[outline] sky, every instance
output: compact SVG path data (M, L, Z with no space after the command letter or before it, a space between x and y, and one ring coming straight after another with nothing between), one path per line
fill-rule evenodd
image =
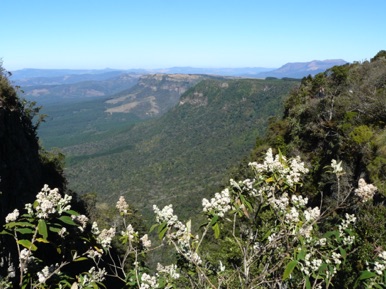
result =
M0 56L4 68L11 71L25 68L86 69L98 69L111 68L120 69L143 68L149 69L187 66L209 68L240 67L256 67L277 68L289 62L305 62L313 60L343 59L349 62L368 60L381 50L386 49L386 0L314 0L264 0L91 0L0 0Z

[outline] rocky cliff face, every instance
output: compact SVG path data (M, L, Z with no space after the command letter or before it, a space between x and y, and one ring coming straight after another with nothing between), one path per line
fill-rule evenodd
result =
M15 208L23 208L25 203L33 201L36 195L45 184L63 189L64 185L64 179L49 161L44 161L39 152L39 148L38 139L35 131L36 129L32 122L30 114L19 99L15 90L9 82L6 76L0 70L0 180L0 226L4 223L5 216Z
M161 115L177 104L181 95L200 81L209 77L210 76L198 75L168 74L156 74L152 75L145 75L140 78L137 85L130 89L121 92L113 96L106 103L108 107L106 110L107 113L132 113L141 118L147 118Z

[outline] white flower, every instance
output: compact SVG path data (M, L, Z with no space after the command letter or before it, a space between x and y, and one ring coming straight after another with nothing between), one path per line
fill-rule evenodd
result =
M87 251L87 257L93 259L97 258L101 258L102 257L102 253L99 251L95 250L91 248Z
M337 161L334 159L332 159L331 164L332 170L333 168L333 173L339 175L344 174L344 172L342 166L342 162L341 160L338 164Z
M206 213L211 212L221 217L223 217L227 211L229 211L231 208L230 204L231 200L229 191L228 187L219 193L216 193L214 197L209 201L205 198L202 200L203 210ZM231 180L231 184L232 182L234 180Z
M114 238L116 232L114 227L109 229L103 229L102 231L97 238L97 242L106 250L108 250L111 246L112 239Z
M341 260L339 259L341 259L341 255L339 253L333 252L332 254L332 258L337 265L341 264Z
M358 187L359 188L355 189L355 195L359 197L360 198L362 202L366 202L372 199L376 192L378 188L371 184L367 184L365 180L362 178L360 178L358 182Z
M383 275L383 272L386 268L385 264L382 264L378 262L375 262L374 265L374 271L379 275Z
M83 232L86 227L87 223L89 219L84 215L71 215L71 218L76 222L81 225L77 227L79 228L78 229Z
M287 193L283 193L280 197L281 198L275 198L273 195L272 197L268 199L268 201L274 209L277 209L281 211L282 212L286 212L287 208L289 205L289 200L288 195Z
M285 215L285 219L286 223L295 223L299 222L299 213L295 207L292 207L289 212Z
M326 238L322 238L318 240L317 243L317 244L321 246L325 246L327 242L327 239Z
M147 249L151 247L151 240L149 239L147 234L144 235L144 236L140 238L141 241L143 246Z
M65 234L67 230L66 227L62 227L60 231L58 233L59 236L63 238L64 238Z
M320 209L317 207L312 208L314 209L308 208L308 209L304 211L304 216L307 222L312 222L319 218L320 214Z
M382 251L381 254L380 252L378 256L384 260L386 261L386 251Z
M33 259L34 257L32 255L31 251L25 248L20 251L20 255L19 257L22 262L26 262L26 263Z
M135 231L131 224L130 224L127 226L125 231L121 231L121 235L123 236L127 236L129 241L133 241L136 236L137 236L138 232Z
M98 235L100 234L100 230L99 230L97 222L94 221L92 225L91 231L93 233L91 234Z
M222 263L220 259L219 264L219 270L220 272L224 272L226 268L225 267Z
M41 271L37 273L38 277L38 280L40 284L41 284L45 283L50 274L50 273L54 272L55 268L55 266L51 265L50 267L46 266Z
M19 211L16 209L11 213L10 213L6 216L5 221L7 223L16 221L19 215Z
M177 271L177 265L173 264L168 266L164 266L159 263L157 265L157 269L158 273L163 273L168 275L173 279L179 279L180 275Z
M116 208L118 209L121 214L126 215L128 214L129 206L125 200L126 199L122 196L121 195L117 203L116 204Z
M60 214L64 211L68 210L72 207L70 204L72 197L66 194L63 198L59 193L57 188L51 190L48 185L44 185L40 192L36 195L36 199L37 205L35 209L36 210L36 214L38 218L47 218L51 215L56 213ZM26 208L31 215L33 212L32 205L28 204L27 203Z
M140 285L139 289L148 289L157 288L158 286L157 280L155 276L151 276L146 273L143 273L141 277L141 287Z
M304 207L308 202L308 198L306 197L304 198L303 196L299 195L293 195L292 194L291 199L292 204L296 206L297 207Z

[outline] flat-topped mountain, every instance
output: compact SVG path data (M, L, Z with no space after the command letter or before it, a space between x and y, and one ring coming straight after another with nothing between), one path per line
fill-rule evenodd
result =
M334 66L346 64L347 62L341 59L333 59L331 60L315 60L308 62L298 62L288 63L277 69L271 71L259 73L257 76L262 78L269 77L274 77L281 78L285 77L296 78L301 78L309 75L313 76L330 68Z
M202 75L178 74L154 74L152 75L145 75L140 78L135 86L126 90L119 92L106 101L106 110L104 111L111 114L116 113L133 113L141 118L146 118L161 115L177 104L181 95L200 81L204 79L212 78L213 77Z

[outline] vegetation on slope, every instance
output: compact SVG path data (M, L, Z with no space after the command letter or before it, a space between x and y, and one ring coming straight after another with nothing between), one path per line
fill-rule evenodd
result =
M161 117L135 126L106 140L67 148L65 152L69 156L67 172L72 188L80 192L96 192L102 199L111 203L121 194L125 195L129 201L147 213L154 203L166 204L172 202L186 214L198 207L201 199L208 191L222 183L225 172L243 157L248 154L255 144L256 137L263 132L268 118L278 113L280 105L284 97L299 82L295 81L275 80L239 79L235 80L204 80L186 92L176 107Z
M269 147L273 147L290 156L300 155L309 164L310 174L305 185L311 204L320 206L324 210L338 206L344 201L348 201L323 223L322 231L334 227L337 218L347 213L355 213L358 219L357 228L360 245L350 257L350 264L342 274L340 279L342 283L336 281L337 288L351 288L357 273L367 267L363 261L373 258L379 250L386 247L385 217L386 211L385 203L386 189L386 85L386 64L385 51L380 51L371 61L359 62L334 67L313 77L303 78L300 87L291 93L285 104L284 118L271 121L266 139L261 140L262 144L255 149L253 160ZM373 183L378 189L373 201L359 207L354 201L355 189L362 178L367 183ZM326 171L333 159L342 165L344 172L338 185L335 177Z

